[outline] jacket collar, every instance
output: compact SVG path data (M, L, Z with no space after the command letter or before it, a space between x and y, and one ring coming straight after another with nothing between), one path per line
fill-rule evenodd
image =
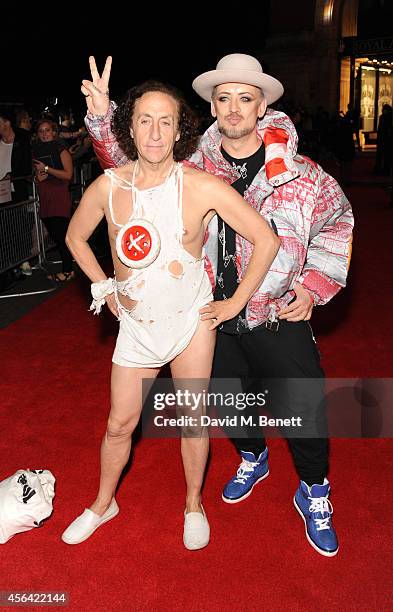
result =
M298 170L293 158L297 152L298 139L295 127L287 115L281 112L268 108L264 116L257 124L257 134L265 146L265 165L258 174L258 181L267 182L272 187L277 187L299 176ZM204 167L211 165L218 170L218 174L223 174L228 182L233 183L239 178L239 173L222 157L221 148L222 138L217 126L215 121L202 136L197 147L205 159Z

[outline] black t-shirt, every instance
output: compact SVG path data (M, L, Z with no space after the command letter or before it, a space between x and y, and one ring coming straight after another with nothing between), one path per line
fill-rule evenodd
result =
M230 227L218 216L218 235L219 239L218 250L218 257L217 280L214 295L214 300L221 300L231 298L236 291L239 280L238 279L236 264L236 235L233 229ZM233 158L221 147L222 156L236 169L240 176L232 185L239 193L242 197L249 187L257 174L264 164L265 160L265 151L263 143L258 150L252 155L246 158L240 159ZM235 317L219 326L219 330L231 334L241 334L249 331L245 315L246 307L244 307L242 311Z

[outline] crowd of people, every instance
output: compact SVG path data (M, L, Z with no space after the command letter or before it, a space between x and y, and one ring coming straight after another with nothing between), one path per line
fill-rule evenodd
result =
M59 251L62 263L62 269L59 273L48 275L51 280L58 282L65 282L74 278L75 274L72 268L72 258L65 244L65 237L70 217L82 194L84 187L97 176L98 166L90 138L84 125L77 129L72 125L69 114L64 113L58 123L49 113L42 113L34 122L30 113L22 108L0 107L0 204L4 206L24 202L33 196L32 180L35 181L40 203L39 213L46 232ZM20 266L2 275L1 284L6 286L9 281L24 275L28 276L32 274L31 264L28 260L33 253L32 247L35 242L33 229L34 215L30 206L20 206L17 211L18 238L14 242L14 250L19 260L26 259ZM12 226L13 217L3 216L3 230L9 234L15 232Z
M360 138L362 119L358 110L349 104L346 111L331 114L320 105L315 112L311 112L303 107L290 104L281 104L280 110L286 113L292 120L298 133L299 141L298 153L309 156L323 165L327 161L333 161L339 166L338 178L341 185L345 187L351 185L352 171L352 164L357 153L362 150ZM388 104L384 104L377 123L376 158L374 170L374 174L392 175L393 147L393 138L392 107Z

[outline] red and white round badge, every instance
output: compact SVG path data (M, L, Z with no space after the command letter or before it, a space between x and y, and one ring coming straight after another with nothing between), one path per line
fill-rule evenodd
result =
M122 227L117 236L116 241L116 248L117 254L122 263L128 267L138 269L146 267L153 263L159 254L161 245L159 233L155 226L150 222L144 219L133 219L131 222Z

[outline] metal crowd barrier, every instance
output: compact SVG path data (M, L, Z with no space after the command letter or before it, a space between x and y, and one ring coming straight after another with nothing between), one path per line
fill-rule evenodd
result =
M39 200L34 180L32 186L32 196L27 200L21 202L0 205L0 274L16 268L25 262L37 258L37 263L33 268L43 268L46 261L46 252L55 246L48 235L39 217ZM56 290L56 285L45 289L29 292L1 295L0 298L17 297L51 292Z
M55 246L39 216L39 199L35 182L32 176L13 178L14 183L19 180L28 181L30 198L21 202L5 204L0 204L0 275L18 267L25 262L36 259L33 270L38 268L45 270L45 265L48 260L46 254ZM77 206L81 197L93 178L92 163L87 162L79 166L78 171L74 173L74 179L70 189L76 188L79 192L74 203ZM58 286L54 285L52 287L27 293L14 293L0 296L0 298L17 297L55 291ZM60 263L52 260L51 263Z
M74 167L73 181L70 186L71 192L76 192L77 199L78 203L85 191L88 186L96 176L94 173L94 168L93 161L91 160L83 163L75 164Z
M0 238L1 242L0 259L0 273L14 268L33 257L39 255L40 251L40 246L38 234L37 211L37 201L30 199L16 204L1 206L0 211Z

